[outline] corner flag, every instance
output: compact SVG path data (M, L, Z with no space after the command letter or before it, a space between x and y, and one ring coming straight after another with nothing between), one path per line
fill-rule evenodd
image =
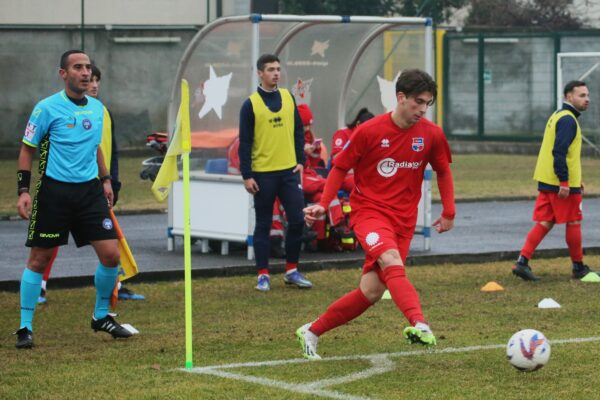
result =
M155 197L159 201L165 201L169 194L171 184L179 179L179 175L177 165L177 156L191 152L191 138L189 112L189 90L187 80L182 80L181 91L181 103L178 111L174 133L163 162L151 189Z

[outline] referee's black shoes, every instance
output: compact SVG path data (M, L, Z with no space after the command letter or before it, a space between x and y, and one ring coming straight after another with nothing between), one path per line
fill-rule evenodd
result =
M124 328L118 323L115 321L111 315L107 315L106 317L99 319L93 317L91 323L91 327L95 332L100 331L106 332L110 334L115 338L127 338L133 335L130 331Z
M24 327L13 333L18 336L17 337L16 348L21 349L31 349L33 346L33 338L32 331L27 328L28 327Z

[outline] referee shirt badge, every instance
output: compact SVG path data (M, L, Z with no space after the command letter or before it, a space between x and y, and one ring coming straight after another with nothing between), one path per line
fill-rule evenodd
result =
M84 129L88 130L92 128L92 124L90 120L88 119L84 119L82 122Z
M105 218L102 223L103 228L107 230L111 230L113 228L113 224L110 218Z

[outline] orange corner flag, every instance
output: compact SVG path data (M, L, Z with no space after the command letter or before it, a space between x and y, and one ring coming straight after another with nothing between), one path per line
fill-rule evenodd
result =
M489 282L481 288L481 291L484 292L489 292L504 291L505 289L495 281L491 281Z
M132 254L125 237L116 218L112 208L109 209L111 219L117 235L118 241L118 246L120 254L120 263L118 267L119 270L118 275L118 281L122 281L135 276L138 272L137 264ZM115 310L118 300L118 282L116 282L111 298L111 308Z

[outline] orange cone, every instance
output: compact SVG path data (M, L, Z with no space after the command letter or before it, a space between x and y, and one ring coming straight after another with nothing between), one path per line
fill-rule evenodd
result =
M491 281L486 284L480 289L483 292L489 292L504 291L505 289L495 281Z

